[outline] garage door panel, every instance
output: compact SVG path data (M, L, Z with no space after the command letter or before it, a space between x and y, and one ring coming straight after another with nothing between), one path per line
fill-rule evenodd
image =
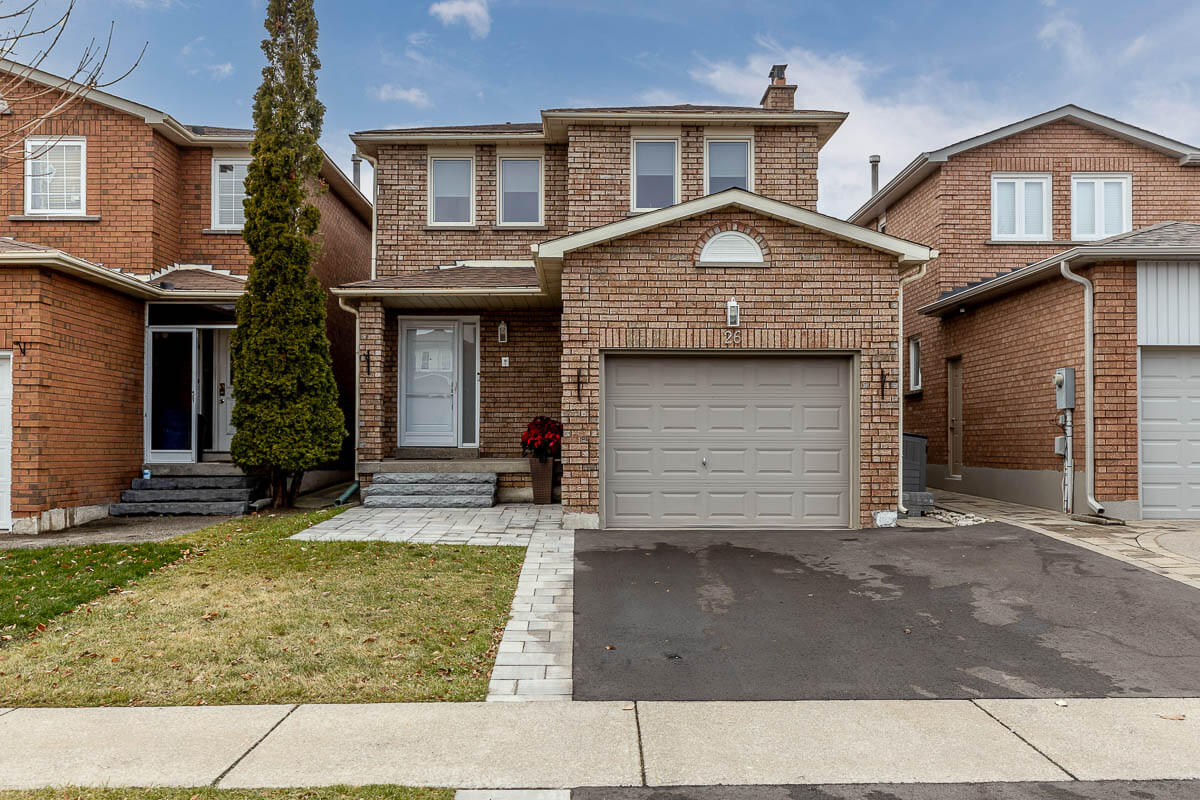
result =
M697 357L673 358L611 356L606 359L604 518L611 527L690 526L842 527L850 523L850 359ZM640 362L641 369L626 368L628 362Z
M1141 496L1143 517L1152 518L1200 518L1200 347L1175 347L1159 349L1143 349L1141 355L1140 415L1141 439Z

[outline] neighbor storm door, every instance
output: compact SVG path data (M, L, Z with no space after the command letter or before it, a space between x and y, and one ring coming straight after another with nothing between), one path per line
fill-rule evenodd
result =
M144 417L147 461L153 463L189 463L196 460L199 362L199 340L197 328L177 328L149 327L147 331Z
M479 323L477 318L449 319L408 319L402 320L399 332L399 444L403 447L478 447L479 367Z

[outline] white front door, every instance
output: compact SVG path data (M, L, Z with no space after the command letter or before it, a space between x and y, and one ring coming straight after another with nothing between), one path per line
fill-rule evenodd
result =
M400 445L408 447L443 447L476 446L478 426L478 322L474 320L419 320L407 319L400 326L399 413Z
M11 353L0 353L0 530L9 530L11 526L11 486L12 464L12 414L13 398Z
M196 328L150 328L148 332L146 362L146 395L145 408L147 451L148 461L155 463L189 463L196 460L198 380L198 337Z
M212 449L217 452L228 452L236 429L232 420L232 414L234 403L232 392L232 363L230 345L232 329L215 329L213 333L213 412L214 416Z

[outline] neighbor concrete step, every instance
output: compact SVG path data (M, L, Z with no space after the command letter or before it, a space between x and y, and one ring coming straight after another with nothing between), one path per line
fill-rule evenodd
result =
M137 490L206 489L227 489L258 488L264 483L260 477L240 475L236 476L167 477L153 477L149 479L136 478L131 483L132 489Z
M231 488L229 489L144 489L124 490L121 495L121 503L172 502L209 502L224 501L249 502L256 492L249 488Z
M422 495L442 496L457 495L457 496L472 495L492 496L496 489L495 484L490 482L452 484L448 483L418 483L374 484L362 490L363 496L369 497L374 496Z
M495 504L492 495L460 495L456 496L446 495L370 495L363 498L362 506L370 508L490 508Z
M372 476L372 485L381 484L495 484L497 480L497 473L464 472L460 473L440 472L412 473L377 473Z
M220 501L216 502L160 502L114 503L109 505L109 515L114 516L163 515L213 515L236 516L247 513L248 504L244 502Z

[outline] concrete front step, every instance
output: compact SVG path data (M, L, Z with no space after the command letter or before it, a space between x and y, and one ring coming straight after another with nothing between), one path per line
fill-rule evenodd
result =
M258 488L265 483L260 477L240 475L236 476L163 477L153 477L149 479L138 478L133 480L131 484L133 490L212 489L245 489Z
M253 499L255 491L249 488L209 489L136 489L123 491L121 495L121 503L174 502L206 502L229 501L246 503Z
M235 516L247 514L249 505L243 501L215 501L197 502L160 502L114 503L109 506L109 516L164 515L212 515Z
M369 508L491 508L494 504L493 495L369 495L364 497L362 505Z
M411 473L377 473L372 476L372 485L420 484L484 484L495 485L498 479L496 473L465 472L460 473L415 472Z
M379 496L422 495L451 496L492 496L495 492L496 488L494 483L487 482L454 484L442 483L416 483L374 484L363 489L363 497Z

